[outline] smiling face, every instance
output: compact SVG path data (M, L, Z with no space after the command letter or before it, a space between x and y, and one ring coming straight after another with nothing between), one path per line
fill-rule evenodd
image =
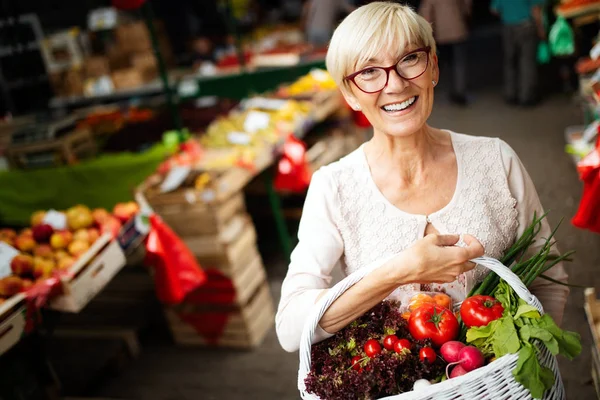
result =
M342 92L349 104L354 108L360 108L372 125L375 131L397 137L404 137L412 135L424 127L432 111L434 96L434 85L432 81L438 81L438 72L437 59L435 55L429 54L429 59L425 71L419 76L411 80L400 77L397 71L410 78L420 72L414 74L406 73L415 61L415 56L412 52L420 46L414 45L399 52L385 51L361 64L357 64L355 71L363 71L353 77L354 81ZM399 67L390 69L386 85L381 91L373 93L364 93L378 89L381 85L374 85L371 90L369 86L374 78L381 79L380 76L386 73L380 69L372 69L376 67L387 67L397 64Z

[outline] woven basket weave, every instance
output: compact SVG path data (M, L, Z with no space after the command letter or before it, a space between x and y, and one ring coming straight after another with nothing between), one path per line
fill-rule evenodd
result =
M474 400L497 399L532 399L530 392L513 378L512 371L517 366L518 354L510 354L499 358L491 363L468 374L426 387L420 390L387 397L386 400L447 400L470 399ZM310 371L311 359L311 345L314 333L320 319L332 303L348 289L374 270L364 268L350 275L329 290L327 294L317 305L308 318L302 334L299 353L300 361L298 380L298 386L301 396L305 400L321 400L315 395L307 392L304 381ZM543 308L539 301L512 271L497 260L487 257L480 257L472 261L494 272L509 284L520 298L536 308L543 314ZM537 355L541 365L547 367L553 371L555 378L555 385L545 393L543 399L552 400L562 400L566 398L564 388L556 359L542 343L536 343L539 350Z

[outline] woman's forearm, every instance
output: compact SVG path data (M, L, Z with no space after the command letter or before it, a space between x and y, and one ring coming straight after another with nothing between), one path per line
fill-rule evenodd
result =
M411 283L407 274L403 274L399 272L397 267L399 263L397 258L393 263L391 261L386 263L365 277L349 289L332 303L321 319L319 324L327 333L336 333L361 316L388 296L400 285ZM328 292L324 291L319 298Z

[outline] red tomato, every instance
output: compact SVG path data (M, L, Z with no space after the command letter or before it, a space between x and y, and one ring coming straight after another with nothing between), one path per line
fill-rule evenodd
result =
M458 336L459 330L459 324L457 319L451 311L438 305L432 304L427 304L418 308L412 312L409 322L409 333L417 340L431 339L436 346L440 346L446 342L454 339Z
M405 351L403 350L407 350L410 351L412 347L412 344L406 339L399 339L394 345L394 351L397 353L401 353Z
M398 337L395 335L388 335L384 338L383 342L383 346L388 350L393 350L394 348L394 344L398 341Z
M504 309L501 303L493 297L484 295L475 295L464 300L461 306L460 311L461 318L467 327L479 327L488 325L492 321L501 318L503 313Z
M382 349L381 346L378 341L374 339L371 339L366 342L364 346L364 350L366 355L371 358L380 353Z
M360 372L361 370L362 372L362 368L359 361L363 358L360 356L353 356L351 360L352 369L353 369Z
M427 361L430 365L431 364L435 361L437 356L436 355L435 351L430 347L423 347L419 352L419 357L422 362L423 362Z

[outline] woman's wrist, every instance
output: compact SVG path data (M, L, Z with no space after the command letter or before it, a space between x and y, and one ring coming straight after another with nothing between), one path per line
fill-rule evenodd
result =
M385 267L387 280L393 285L398 286L406 284L411 284L417 282L418 278L416 272L418 270L419 260L417 255L410 248L401 252L386 263Z

